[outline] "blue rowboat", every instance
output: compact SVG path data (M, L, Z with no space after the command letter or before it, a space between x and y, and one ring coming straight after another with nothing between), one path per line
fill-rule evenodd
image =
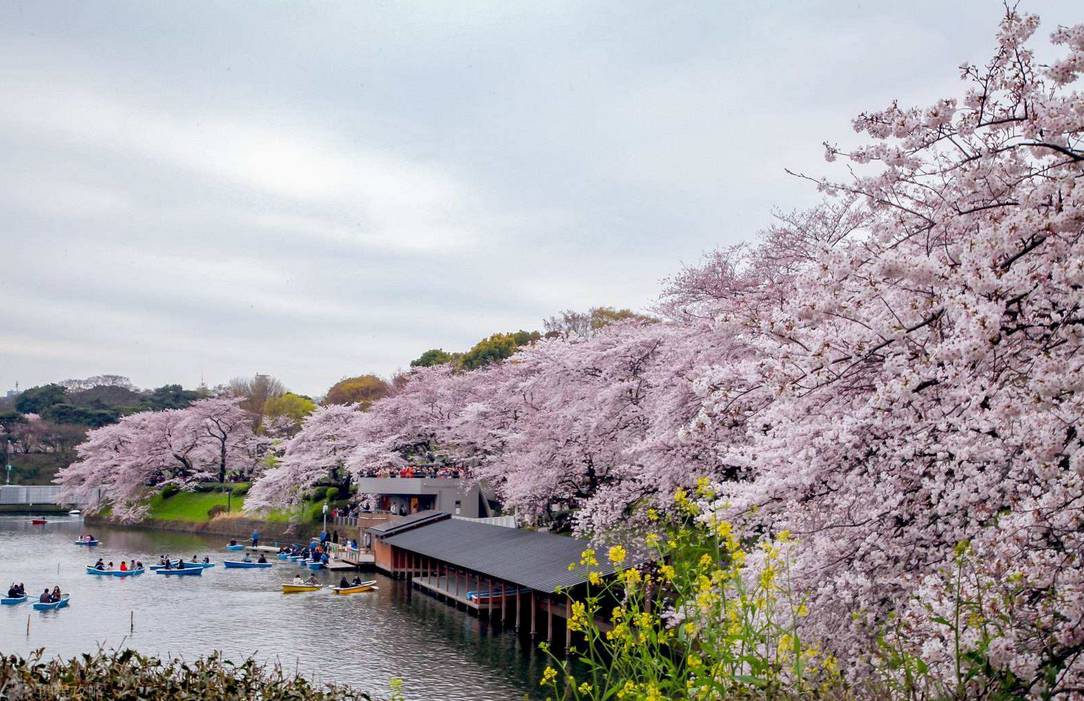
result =
M99 570L92 566L86 566L86 573L91 575L123 577L134 576L140 575L144 573L144 569L122 570Z
M191 567L192 568L174 569L163 569L155 570L155 573L159 575L193 576L200 576L204 572L203 568Z
M69 602L70 595L64 593L59 601L46 603L42 602L36 602L33 604L33 608L40 611L57 609L67 607Z
M8 597L0 598L0 604L5 605L17 605L25 602L29 599L27 595L24 595L20 597Z
M233 545L226 545L224 550L231 551L242 551L246 547L242 544L235 544Z
M288 560L296 562L297 561L303 559L303 555L289 555L287 558Z
M223 564L225 568L245 568L249 569L258 568L268 568L272 567L272 563L268 562L261 563L257 562L250 562L225 560Z
M183 568L199 568L206 569L214 567L215 563L189 562L183 562ZM165 569L165 565L153 565L149 568L154 571ZM171 561L171 569L178 569L180 564L176 561Z
M323 568L324 566L322 562L312 562L307 565L311 571L317 571Z
M288 559L288 557L289 557L287 553L279 553L277 558L281 561L284 561Z
M96 540L85 541L87 540L77 540L73 542L77 545L88 546L96 546L100 544L100 540L94 539Z

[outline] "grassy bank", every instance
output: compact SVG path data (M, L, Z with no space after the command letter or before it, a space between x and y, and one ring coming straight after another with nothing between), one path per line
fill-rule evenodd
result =
M210 509L217 506L225 510L228 506L231 513L241 513L244 503L244 497L223 492L180 492L169 497L159 494L151 498L149 518L161 520L192 522L196 523L210 521Z
M241 514L244 506L244 496L221 491L212 492L179 492L170 496L164 496L161 492L150 499L148 518L165 521L177 521L195 523L203 523L211 520L210 511L217 506L233 515ZM257 516L262 520L273 523L312 523L321 519L324 501L304 502L299 506L289 510L276 510ZM341 504L335 501L332 506Z

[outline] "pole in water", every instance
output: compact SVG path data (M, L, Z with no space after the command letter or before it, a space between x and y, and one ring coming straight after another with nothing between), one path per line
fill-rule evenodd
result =
M30 620L31 616L28 614L27 620L26 635L28 638L30 634Z
M134 610L130 610L130 633L134 633Z

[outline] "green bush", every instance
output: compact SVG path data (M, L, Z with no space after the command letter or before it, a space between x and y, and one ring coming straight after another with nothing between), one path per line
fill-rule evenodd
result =
M334 501L338 498L339 491L339 487L328 487L325 491L324 499L329 502Z
M234 496L243 496L247 494L251 486L251 483L239 483L233 486L231 490Z
M164 487L161 492L161 496L166 499L173 497L181 491L179 487L174 484L169 484Z
M219 514L227 512L227 507L223 505L219 504L211 507L207 512L209 519L213 519Z
M153 657L127 649L110 653L101 651L66 660L54 658L44 663L41 649L26 659L13 655L0 657L0 689L5 699L200 699L204 701L248 701L252 699L289 699L293 701L373 701L369 695L346 686L329 684L318 686L301 677L288 674L280 666L264 666L250 658L242 663L233 663L224 659L217 653L191 661ZM392 684L393 695L399 692Z

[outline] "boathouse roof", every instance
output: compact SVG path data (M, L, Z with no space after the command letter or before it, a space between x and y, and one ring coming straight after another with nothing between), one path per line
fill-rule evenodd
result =
M538 591L550 592L584 583L587 579L587 569L578 565L583 551L591 545L586 541L554 534L453 519L438 519L390 534L380 534L384 542L401 549L443 561L455 566ZM605 577L615 571L600 553L598 566L593 568ZM568 567L573 563L577 565L571 572Z
M395 534L404 532L429 523L450 518L450 514L436 510L425 510L413 514L396 517L370 527L366 530L382 538Z

